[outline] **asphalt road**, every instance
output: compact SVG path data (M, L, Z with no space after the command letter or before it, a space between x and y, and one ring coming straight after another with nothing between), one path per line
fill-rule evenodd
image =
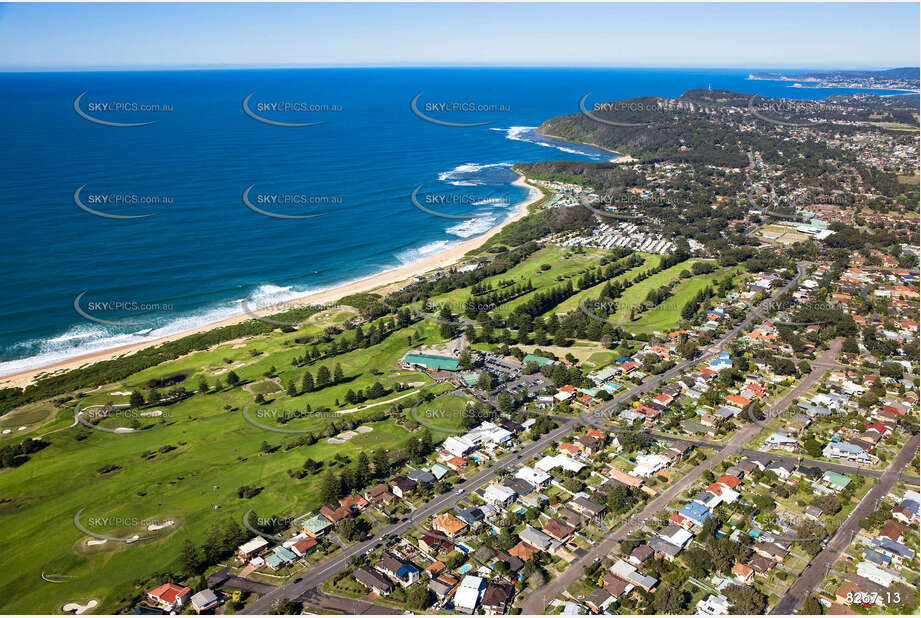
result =
M828 571L851 542L861 522L869 516L877 507L879 500L889 493L891 489L901 476L901 472L918 452L919 444L919 435L915 434L905 444L882 475L879 481L864 497L827 544L824 550L816 556L772 610L770 614L792 614L801 608L807 596L818 588Z
M313 588L297 599L299 602L323 609L336 611L351 615L399 615L403 612L397 609L372 603L368 601L341 597L320 592Z
M455 491L462 488L465 494L484 484L501 470L517 465L520 461L539 454L546 446L571 432L577 424L596 424L621 403L634 395L646 393L683 372L687 369L718 354L727 343L733 340L755 319L765 315L759 307L726 333L722 338L708 347L703 356L680 363L671 369L618 396L594 411L564 423L538 440L520 448L517 453L512 453L472 476L449 492L437 497L413 511L411 519L380 528L380 535L398 536L409 530L414 524L436 514L455 503L462 496ZM346 568L351 558L365 554L375 547L380 537L353 545L289 583L278 587L246 606L240 613L247 614L268 614L274 603L299 598L312 589L319 589L321 584ZM763 307L770 307L771 303L798 284L805 275L807 264L801 263L798 267L796 276L764 302ZM727 457L732 449L724 449L719 456ZM563 577L574 572L572 564ZM708 462L704 462L699 467L701 473ZM684 483L688 477L678 482Z

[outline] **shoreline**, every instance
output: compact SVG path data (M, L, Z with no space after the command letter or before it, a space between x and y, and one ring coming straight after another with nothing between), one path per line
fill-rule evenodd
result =
M615 163L624 163L626 164L638 162L632 155L627 154L596 144L588 142L573 142L562 137L540 132L538 126L534 131L537 135L569 143L581 144L590 146L618 155L617 159L610 162Z
M372 275L338 285L328 289L285 301L292 306L297 303L320 305L333 303L348 295L372 291L405 282L416 276L452 265L462 260L466 254L478 248L507 225L526 216L530 205L542 198L544 194L540 189L527 183L523 175L518 174L518 178L510 184L530 189L528 196L518 204L515 213L477 237L463 241L440 252L411 264L400 266ZM110 360L194 334L254 319L249 313L242 314L151 340L83 354L31 369L24 370L0 377L0 388L25 388L41 375L62 372L105 360ZM277 309L252 311L258 316L278 313Z

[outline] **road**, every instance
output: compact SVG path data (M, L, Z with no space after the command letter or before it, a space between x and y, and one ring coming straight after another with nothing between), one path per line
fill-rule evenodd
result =
M825 548L806 568L769 614L792 614L801 608L807 596L818 588L828 571L851 542L861 522L869 516L877 507L879 500L888 494L901 475L901 472L918 452L919 444L919 435L915 434L906 443L893 460L881 477L879 482L868 492L827 544Z
M515 466L521 461L539 454L546 446L568 434L578 425L595 425L620 404L635 395L646 393L680 374L689 368L718 354L726 344L733 340L756 318L765 315L759 307L726 333L722 338L708 347L704 355L678 364L671 369L618 396L595 410L566 422L537 440L520 448L517 453L511 453L457 485L454 490L437 497L412 512L411 520L385 526L379 530L379 538L386 536L398 536L409 530L414 524L434 515L456 503L461 496L455 489L463 489L464 494L484 484L502 470ZM378 539L371 539L351 546L287 584L278 587L246 606L240 613L247 614L268 614L274 603L298 598L312 589L319 589L321 584L346 568L352 558L366 554L375 547ZM770 307L777 298L797 285L805 275L808 264L802 263L798 265L796 276L764 302L763 307ZM732 449L724 449L722 457L727 457Z
M725 445L712 456L696 466L688 473L670 485L624 525L608 534L603 541L599 542L582 558L572 563L562 575L556 577L539 590L528 596L522 607L522 614L539 614L546 610L550 602L561 594L571 585L583 576L585 568L608 555L622 539L628 538L641 528L646 520L653 517L679 495L694 485L705 471L712 470L724 460L741 451L741 447L761 431L761 426L753 423L744 426L736 431ZM808 389L824 375L824 369L815 369L807 376L783 398L774 404L766 413L766 419L785 410L793 400ZM836 340L837 345L833 345L821 356L834 358L840 345L840 340Z
M296 600L299 602L319 608L341 612L348 615L398 615L403 614L401 610L389 607L378 605L368 601L341 597L320 592L312 588Z

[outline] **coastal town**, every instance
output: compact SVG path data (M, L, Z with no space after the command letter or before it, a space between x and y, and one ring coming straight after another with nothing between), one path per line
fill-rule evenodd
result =
M669 114L655 144L630 153L634 128L614 127L606 145L632 154L629 160L587 164L561 161L514 166L541 199L454 264L318 305L306 304L161 344L157 348L38 377L30 387L2 390L4 510L21 545L43 536L49 549L10 548L12 565L49 583L60 611L156 614L517 614L606 615L912 614L920 604L919 372L918 131L879 125L904 121L904 99L840 94L826 119L811 109L808 127L746 115L743 94L695 90L679 99L659 99L643 123ZM598 120L574 114L546 121L546 133L588 143L578 128ZM737 151L704 143L714 122L739 139ZM60 481L68 467L82 472L79 484Z

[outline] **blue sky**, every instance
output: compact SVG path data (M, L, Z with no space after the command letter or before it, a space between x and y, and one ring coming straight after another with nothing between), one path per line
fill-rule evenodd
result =
M820 68L885 68L919 65L919 4L731 4L139 4L9 4L0 6L0 70L54 69L282 66L485 65L673 67Z

